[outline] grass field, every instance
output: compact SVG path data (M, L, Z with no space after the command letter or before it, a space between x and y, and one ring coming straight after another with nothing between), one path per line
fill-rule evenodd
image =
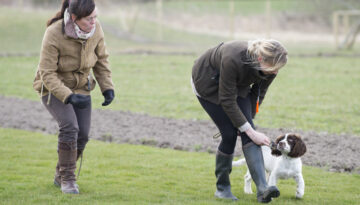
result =
M56 149L57 137L53 135L44 135L30 132L7 129L0 129L0 140L2 144L0 148L0 194L1 204L109 204L229 204L229 202L213 198L215 187L214 164L214 155L203 153L195 153L156 148L144 146L111 144L97 141L90 141L86 150L79 182L81 194L77 196L65 195L57 188L52 183L57 156ZM306 185L305 196L301 201L294 198L296 185L293 180L281 180L278 185L282 195L273 203L290 205L295 204L356 204L360 199L359 191L360 176L356 174L329 173L317 168L304 167L303 173ZM241 199L237 204L256 204L255 196L243 194L243 176L246 172L245 167L233 169L231 176L233 193Z
M86 150L84 162L79 182L81 194L77 196L63 195L52 183L56 158L57 136L0 128L0 204L171 204L232 204L231 202L215 199L214 155L206 153L193 153L135 145L112 144L91 140ZM164 42L157 42L156 29L157 25L141 18L135 29L136 33L150 41L145 43L121 39L105 31L116 90L116 100L108 107L100 107L103 99L98 86L92 95L94 107L98 109L124 110L138 113L182 119L209 119L200 106L192 92L190 85L191 67L197 55L117 55L127 49L198 53L224 39L179 31L164 26ZM319 57L305 58L295 57L299 54L335 53L333 46L329 44L309 42L305 44L289 43L285 42L290 54L289 64L281 71L271 87L256 119L256 124L262 127L277 128L290 128L360 135L360 99L357 94L360 83L360 59L344 57L324 58ZM290 180L280 181L281 196L274 204L358 204L360 200L360 176L356 174L329 173L321 169L305 166L303 172L306 184L305 198L301 200L294 199L296 184ZM47 19L53 15L55 11L19 9L0 7L0 53L38 53ZM31 87L39 57L34 57L14 57L0 58L0 95L17 97L36 101L40 99ZM175 1L171 1L163 6L172 9L201 14L217 12L221 15L228 15L228 1L209 1L205 9L203 1L197 1L192 4L179 4ZM256 204L255 195L250 196L243 193L243 178L245 167L233 169L231 177L234 194L241 199L237 204ZM249 15L256 10L265 10L263 1L236 1L235 9ZM274 11L302 9L304 5L293 5L292 1L280 0L272 4ZM118 26L119 20L104 13L100 20ZM354 54L348 51L339 54Z
M342 57L332 58L295 58L290 58L289 64L280 71L279 75L275 80L269 90L265 100L256 119L256 124L263 127L277 128L281 127L288 128L296 128L305 130L328 131L332 133L347 133L360 134L358 123L360 119L360 99L356 96L360 83L360 74L357 70L360 66L360 59ZM162 116L174 118L197 119L209 119L200 106L193 94L189 83L194 56L120 55L110 57L111 64L113 71L113 80L116 86L116 101L106 109L126 110L138 113L147 113L154 116ZM0 82L0 95L15 96L38 101L38 97L32 88L32 81L38 61L38 57L13 57L11 58L0 58L0 75L4 78ZM94 108L101 108L102 96L97 87L93 95Z

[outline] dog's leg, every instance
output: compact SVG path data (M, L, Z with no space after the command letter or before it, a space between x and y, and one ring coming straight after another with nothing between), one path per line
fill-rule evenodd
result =
M297 184L296 197L297 198L302 198L304 194L305 185L303 177L301 173L298 173L300 174L294 176L294 178Z
M253 194L251 184L252 180L251 175L248 169L247 172L245 176L244 177L244 192L247 194Z
M277 182L277 179L276 172L277 174L276 170L273 170L270 174L268 181L268 186L276 186Z
M266 180L269 181L269 179L271 172L266 172Z
M233 167L238 166L246 165L246 163L245 159L240 159L236 161L231 162L233 163L232 164Z

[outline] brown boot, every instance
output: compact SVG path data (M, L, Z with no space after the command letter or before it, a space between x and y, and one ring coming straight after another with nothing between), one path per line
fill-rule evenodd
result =
M55 175L54 178L54 185L58 187L61 187L61 178L59 168L59 162L57 162Z
M79 194L79 190L76 181L75 173L76 167L77 150L76 147L72 149L74 147L67 143L60 143L59 141L59 171L61 178L61 189L63 193L78 194Z
M57 162L55 175L54 176L54 185L58 187L61 187L61 176L59 170L59 162ZM83 150L79 150L78 148L77 153L77 161L80 157L81 155L82 157Z

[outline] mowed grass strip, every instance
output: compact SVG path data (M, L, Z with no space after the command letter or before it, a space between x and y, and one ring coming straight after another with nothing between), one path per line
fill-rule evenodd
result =
M214 168L215 156L207 153L194 153L136 145L118 144L112 144L91 140L84 154L84 159L81 174L78 183L80 187L80 195L65 195L56 187L52 183L57 157L56 149L57 145L57 137L53 135L46 135L24 131L5 129L0 129L0 140L2 144L0 148L0 192L1 204L137 204L228 204L230 202L214 198L215 184ZM296 185L293 180L281 180L278 185L281 192L280 198L276 199L276 203L285 204L355 204L360 200L359 191L360 176L355 174L329 173L318 168L304 167L303 173L306 185L305 196L302 200L295 199L295 193ZM243 176L246 171L245 167L238 167L233 169L231 176L233 193L241 200L236 204L256 204L255 195L247 195L243 193Z
M359 135L360 131L358 124L360 120L360 99L356 94L360 85L360 73L358 69L360 65L360 59L343 57L329 58L295 58L290 58L289 63L281 70L271 86L256 118L256 124L263 127L276 128L295 128L304 130L327 131L331 133L349 133ZM201 119L210 120L201 107L192 91L190 84L191 70L195 56L149 55L112 55L110 59L116 96L115 101L108 107L102 107L103 98L97 85L92 95L94 108L103 109L123 110L138 113L145 113L155 116L190 119ZM10 58L0 58L0 75L2 79L0 83L0 95L19 97L38 101L39 97L32 88L32 83L38 62L38 57L12 57Z

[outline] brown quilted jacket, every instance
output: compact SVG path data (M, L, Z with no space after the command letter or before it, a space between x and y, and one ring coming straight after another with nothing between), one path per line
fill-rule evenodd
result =
M59 20L47 28L43 38L40 56L40 60L33 84L34 89L41 95L44 96L50 93L63 102L73 93L78 94L90 95L90 91L94 89L96 83L91 74L91 68L102 92L109 89L114 89L113 83L111 77L111 70L109 69L108 56L105 45L104 38L104 33L98 21L96 24L96 30L93 36L86 40L74 39L69 37L65 34L63 20Z

